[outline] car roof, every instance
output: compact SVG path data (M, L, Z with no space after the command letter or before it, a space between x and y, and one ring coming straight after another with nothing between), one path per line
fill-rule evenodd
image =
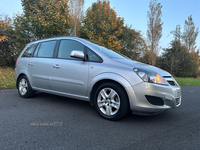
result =
M95 44L95 48L97 45L97 47L101 46L99 47L104 47L102 44L88 39L85 39L74 36L57 36L59 37L54 37L42 39L34 41L29 43L28 45L32 44L37 43L48 41L55 40L70 39L78 40L79 41L88 45L92 46L92 48Z
M52 37L38 40L31 42L30 43L30 44L42 42L54 40L65 39L76 39L80 40L82 39L74 36L59 36L57 37Z

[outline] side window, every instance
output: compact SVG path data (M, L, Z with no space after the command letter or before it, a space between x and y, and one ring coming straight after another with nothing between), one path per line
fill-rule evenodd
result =
M41 45L39 47L38 54L36 49L36 54L37 52L36 56L39 57L48 57L46 58L54 56L53 55L54 48L56 44L56 41L50 41L46 42L41 43Z
M22 56L23 57L31 57L37 44L33 44L29 46L25 51Z
M88 61L97 62L102 62L102 59L94 52L87 47L87 57Z
M58 58L74 59L77 59L75 58L70 57L71 51L75 50L80 51L84 51L84 46L83 44L73 40L61 40L58 53Z

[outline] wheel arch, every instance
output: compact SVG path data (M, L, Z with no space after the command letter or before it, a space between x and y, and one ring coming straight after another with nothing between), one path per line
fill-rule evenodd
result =
M113 74L107 73L106 74L102 74L97 77L96 77L92 80L93 82L92 86L90 86L90 90L88 91L90 91L89 95L90 105L93 106L94 106L94 96L95 92L100 85L108 82L112 82L117 84L123 88L127 96L129 104L129 108L130 106L130 100L128 92L127 87L131 86L129 82L124 78L121 76L117 74ZM95 81L97 82L94 82Z
M25 69L21 69L19 72L19 73L16 79L16 86L17 88L18 79L19 81L20 77L25 76L27 77L32 88L32 84L28 75L28 73Z

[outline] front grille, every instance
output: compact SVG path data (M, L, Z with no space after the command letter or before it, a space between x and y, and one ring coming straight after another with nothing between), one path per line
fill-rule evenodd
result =
M172 76L162 76L165 78L172 78Z
M176 86L177 85L176 82L175 82L173 77L171 76L163 76L168 83L172 86Z
M171 86L175 86L177 84L173 81L167 81Z

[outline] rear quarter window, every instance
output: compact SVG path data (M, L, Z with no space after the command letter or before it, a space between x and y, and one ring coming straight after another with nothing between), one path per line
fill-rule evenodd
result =
M31 57L34 51L37 44L31 44L33 45L28 46L22 56L23 57Z

